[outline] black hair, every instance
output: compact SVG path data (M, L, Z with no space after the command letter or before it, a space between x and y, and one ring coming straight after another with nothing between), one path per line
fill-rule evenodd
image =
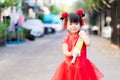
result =
M65 20L67 24L68 20L70 20L70 23L80 23L81 26L82 24L82 16L77 14L78 13L69 13L69 14Z

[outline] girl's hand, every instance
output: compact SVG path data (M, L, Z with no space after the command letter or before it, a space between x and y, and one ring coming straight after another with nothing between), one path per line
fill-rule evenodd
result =
M80 30L79 35L83 35L87 33L83 30Z
M77 56L79 56L79 54L77 53L72 53L73 58L71 62L71 64L74 64L76 60Z
M79 56L79 54L77 53L72 53L72 56L75 57Z
M81 35L86 45L89 46L90 44L90 39L84 30L81 30L79 33L80 37Z

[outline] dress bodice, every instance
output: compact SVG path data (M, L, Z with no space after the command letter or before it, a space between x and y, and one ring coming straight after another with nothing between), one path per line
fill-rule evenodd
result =
M69 35L71 34L67 35L63 40L63 43L67 43L68 45L68 51L71 51L74 47L75 46L77 41L79 37L79 35L78 34L74 35ZM81 53L81 56L79 57L84 57L85 59L86 55L86 46L84 42L82 48L82 49L80 53Z

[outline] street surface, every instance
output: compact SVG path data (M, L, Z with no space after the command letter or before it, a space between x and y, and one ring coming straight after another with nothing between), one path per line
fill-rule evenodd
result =
M51 78L53 75L57 67L64 59L63 53L62 52L61 43L62 39L67 33L64 31L54 34L46 35L45 36L41 38L37 38L35 41L31 41L25 40L27 41L22 44L17 44L7 45L4 47L0 47L0 80L51 80ZM104 38L98 36L92 35L90 35L91 41L92 42L90 47L88 47L88 57L103 73L105 77L101 80L120 80L120 49L115 49L111 47L111 45L110 41Z

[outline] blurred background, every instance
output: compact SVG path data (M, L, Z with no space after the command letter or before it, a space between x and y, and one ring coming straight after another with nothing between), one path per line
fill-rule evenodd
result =
M85 12L85 18L84 16L85 24L83 28L84 29L85 29L90 37L92 43L90 47L88 47L88 55L91 60L95 63L104 75L105 77L101 80L119 80L120 78L120 23L120 0L0 0L0 80L50 80L54 73L56 69L56 68L61 61L64 60L63 54L61 47L61 42L63 38L67 33L67 31L63 28L63 24L62 20L60 20L61 13L65 11L70 12L74 12L78 9L83 9Z
M63 0L0 0L0 46L3 45L5 45L7 43L18 43L25 40L27 38L30 40L34 40L36 36L37 37L40 37L44 35L45 34L49 34L61 31L63 30L62 24L61 26L62 21L59 19L60 17L61 12L66 11L70 12L74 11L78 9L83 9L85 12L85 22L86 22L85 26L88 30L90 34L93 34L101 36L111 40L112 43L119 47L120 47L120 10L120 0L69 0L61 1Z

